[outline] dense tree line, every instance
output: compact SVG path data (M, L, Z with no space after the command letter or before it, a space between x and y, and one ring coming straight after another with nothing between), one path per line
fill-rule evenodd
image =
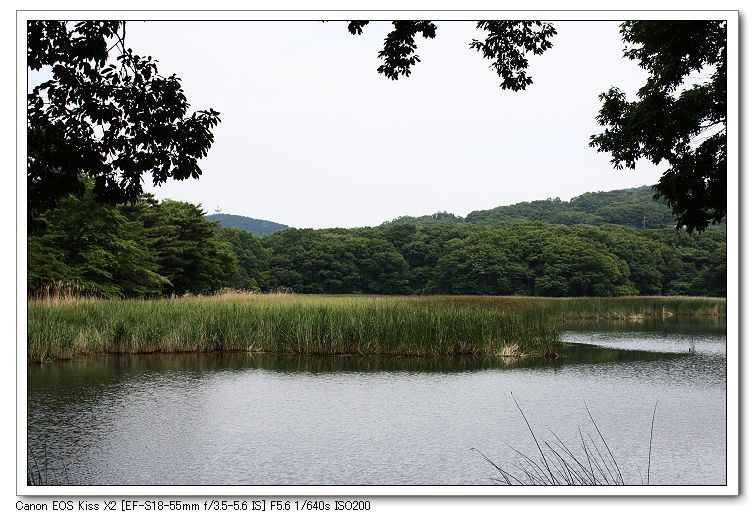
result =
M348 229L289 229L261 237L207 220L202 209L194 204L167 200L158 203L151 195L142 195L136 203L111 206L98 203L90 189L82 196L71 196L41 215L28 237L28 286L30 294L42 292L52 285L72 286L79 292L107 296L140 297L214 292L223 288L259 291L290 291L306 293L535 295L542 296L698 295L726 295L726 249L725 228L715 226L700 234L689 234L670 227L638 229L619 225L556 224L530 221L492 224L450 223L437 220L430 224L394 223L377 227Z
M298 292L323 293L361 292L367 293L532 295L555 296L674 295L725 295L726 262L725 231L717 227L701 234L690 235L671 228L638 230L620 226L559 225L535 222L489 225L470 224L440 225L419 225L405 224L347 230L289 230L276 233L261 240L272 256L266 282L266 289L288 288Z

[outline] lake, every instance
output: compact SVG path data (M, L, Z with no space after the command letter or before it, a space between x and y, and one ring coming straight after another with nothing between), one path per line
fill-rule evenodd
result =
M35 460L50 483L96 485L491 485L500 475L473 447L507 470L516 472L516 449L533 459L539 453L515 399L538 437L554 442L553 433L572 451L581 452L580 430L598 440L587 406L615 458L626 484L646 481L650 427L656 402L651 461L651 483L666 485L726 485L726 324L722 319L668 320L662 321L588 322L565 324L561 338L581 346L568 346L559 359L509 361L499 358L447 358L323 357L234 353L99 356L28 366L28 441Z

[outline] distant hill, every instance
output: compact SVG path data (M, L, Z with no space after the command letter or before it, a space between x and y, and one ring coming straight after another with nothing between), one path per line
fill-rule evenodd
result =
M559 198L520 203L483 210L473 211L466 217L461 217L445 212L417 217L404 216L385 223L387 225L403 223L413 223L418 225L460 223L494 224L511 222L532 221L569 225L580 224L600 225L607 224L615 224L638 228L661 228L676 224L674 218L664 201L653 199L653 191L649 185L636 188L616 190L605 192L591 192L580 195L568 201L563 201Z
M282 224L265 220L256 219L244 216L220 213L221 214L212 214L205 217L207 220L219 222L221 226L228 227L234 227L248 232L258 236L262 236L286 229L289 226Z

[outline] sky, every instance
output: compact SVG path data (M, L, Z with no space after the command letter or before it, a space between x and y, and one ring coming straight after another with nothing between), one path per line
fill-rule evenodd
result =
M214 130L215 142L207 157L200 162L203 173L199 180L171 181L155 189L146 177L145 188L159 197L199 203L209 213L219 211L283 223L295 227L346 227L373 226L403 215L420 215L446 211L464 216L473 211L525 201L558 197L565 201L582 193L655 184L663 169L644 162L635 170L614 171L608 155L588 147L589 136L601 131L595 119L600 107L599 94L616 85L632 96L644 82L645 72L623 56L618 22L553 22L558 32L551 49L541 56L531 56L529 70L535 83L523 92L501 91L499 78L480 54L468 48L471 40L484 37L473 22L439 22L436 39L417 39L420 60L410 75L393 82L376 72L383 39L391 27L388 22L369 24L361 37L348 34L346 22L134 21L127 24L127 43L138 53L156 57L161 75L178 74L193 110L212 108L220 112L221 124Z

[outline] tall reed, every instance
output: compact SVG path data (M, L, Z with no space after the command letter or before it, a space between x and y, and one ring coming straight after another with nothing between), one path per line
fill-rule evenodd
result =
M512 448L515 454L516 461L509 469L499 465L478 449L471 449L480 454L498 473L500 477L491 477L493 483L507 485L585 485L589 486L610 485L626 485L627 481L611 449L586 404L585 408L597 435L593 436L588 432L584 433L579 428L580 442L578 448L571 448L557 435L551 431L554 441L549 441L537 437L518 402L511 393L515 404L525 422L538 451L536 455L529 455ZM657 403L654 408L651 422L647 461L647 475L643 478L640 471L639 485L651 483L651 456L654 425Z
M494 354L503 353L553 355L559 351L556 325L539 311L451 299L412 297L265 295L232 295L216 297L194 297L154 300L92 300L58 303L31 300L28 307L28 358L32 361L67 358L80 354L198 351L250 351L313 354L339 354L433 356L460 354Z
M559 298L550 300L550 311L562 320L575 319L629 319L650 317L703 316L726 317L726 300L722 298L699 297L693 296L634 296L632 297L609 297Z

